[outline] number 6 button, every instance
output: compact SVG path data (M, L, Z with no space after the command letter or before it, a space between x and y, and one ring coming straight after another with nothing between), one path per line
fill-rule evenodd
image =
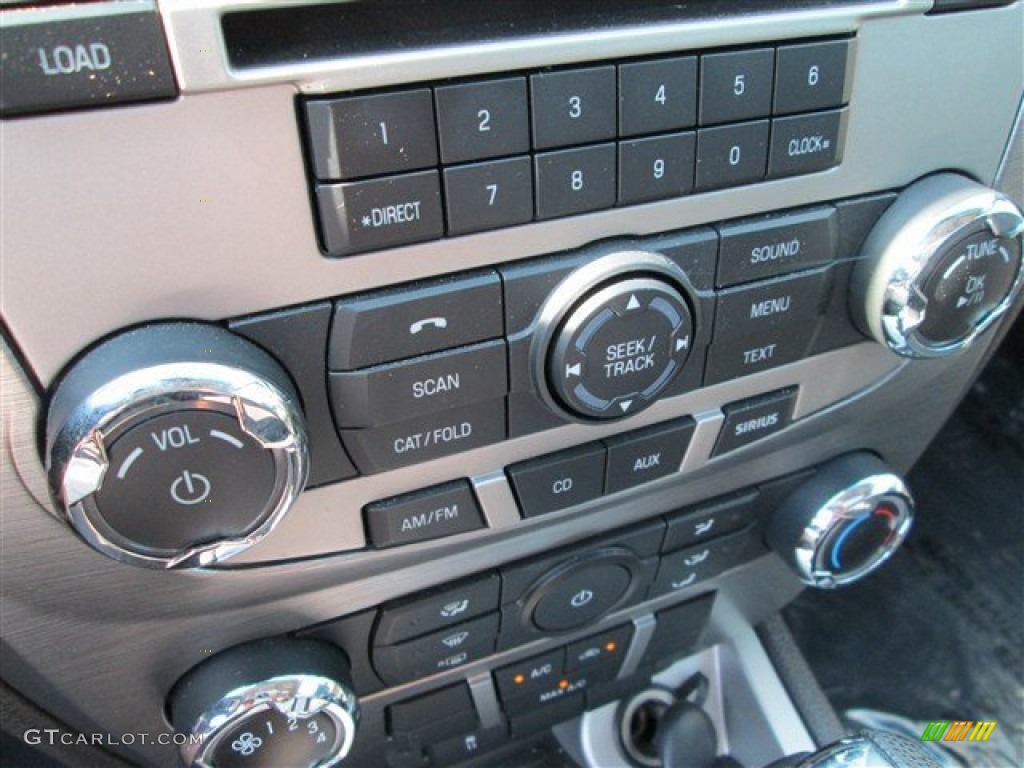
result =
M522 153L529 150L529 133L526 82L524 78L505 79L440 87L435 90L435 97L442 162L449 164Z

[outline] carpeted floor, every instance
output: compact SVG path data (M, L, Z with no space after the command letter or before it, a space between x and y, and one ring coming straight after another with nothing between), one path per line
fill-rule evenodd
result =
M916 525L903 549L883 570L856 586L830 594L808 589L784 614L825 691L839 712L862 707L925 722L932 720L998 720L989 746L966 744L958 751L966 764L982 768L1024 765L1024 323L1018 323L1015 336L1010 338L907 479L918 502Z

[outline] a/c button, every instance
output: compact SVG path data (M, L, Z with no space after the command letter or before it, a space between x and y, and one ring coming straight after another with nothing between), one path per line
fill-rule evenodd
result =
M319 185L316 192L322 230L323 246L329 255L344 255L438 238L444 234L438 171L426 171L406 175L349 183Z

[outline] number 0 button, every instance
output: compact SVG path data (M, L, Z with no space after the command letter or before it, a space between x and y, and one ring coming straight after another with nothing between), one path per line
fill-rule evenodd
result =
M614 138L616 129L616 68L612 65L599 67L533 75L530 79L531 92L534 148L540 149L587 143Z
M529 129L526 79L521 77L500 80L456 85L437 88L435 94L441 154L443 163L455 163L522 153L529 151Z
M449 235L457 235L525 223L533 219L533 207L531 161L527 156L446 169L444 175Z

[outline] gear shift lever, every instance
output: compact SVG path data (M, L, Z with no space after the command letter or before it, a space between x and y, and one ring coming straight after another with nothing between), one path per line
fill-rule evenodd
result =
M901 735L883 731L865 729L855 736L845 738L812 754L794 755L773 763L766 768L943 768L918 742Z

